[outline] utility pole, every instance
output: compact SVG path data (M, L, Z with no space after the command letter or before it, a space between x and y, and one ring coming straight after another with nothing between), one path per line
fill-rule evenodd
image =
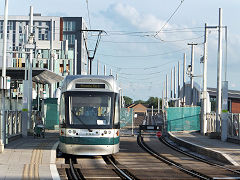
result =
M185 101L186 91L185 93L186 86L185 88L186 82L186 53L184 53L183 64L183 106L185 106Z
M96 72L97 70L96 74L99 75L99 60L97 60L97 63Z
M176 81L176 66L174 66L174 98L177 98L176 91L177 82Z
M28 43L29 44L29 48L28 48L30 53L29 56L29 61L28 65L29 69L28 74L28 105L28 130L30 130L31 121L32 105L32 69L33 53L33 42L34 44L33 35L33 8L34 7L30 6L30 10L29 27L29 31L30 35Z
M180 63L178 60L178 100L179 98L178 103L179 108L180 106L180 89L181 91L180 86Z
M54 34L54 23L52 18L51 21L51 31L50 46L50 69L53 73L54 71L54 54L53 50L54 46L53 48ZM49 95L52 99L53 95L54 84L50 84L49 93ZM64 61L65 63L65 60Z
M4 20L4 24L3 39L3 51L2 68L1 86L1 97L2 103L1 101L2 106L1 113L0 134L0 153L4 151L4 146L6 143L6 132L5 115L5 99L6 81L6 67L7 55L6 57L7 49L7 33L8 15L8 0L5 0Z
M74 57L73 70L73 74L76 75L77 75L77 63L78 65L77 60L77 42L79 41L75 40L74 49Z
M220 132L220 119L222 108L221 98L222 88L222 10L223 9L219 8L219 20L218 37L218 54L217 71L217 109L216 116L217 114L216 121L216 131L219 132Z
M193 79L194 73L194 46L199 44L195 43L188 43L188 45L191 45L191 73L190 77L191 81L191 105L193 105L194 100L193 99L194 85L194 77Z
M106 65L104 65L104 76L106 76Z
M205 23L205 27L204 44L204 54L203 71L203 100L202 117L202 127L201 132L204 136L207 132L207 121L206 117L207 105L207 48L208 38L207 23Z
M173 97L173 69L171 69L171 83L170 81L171 85L170 83L171 88L170 86L171 90L171 100Z
M166 73L166 107L168 107L168 75Z

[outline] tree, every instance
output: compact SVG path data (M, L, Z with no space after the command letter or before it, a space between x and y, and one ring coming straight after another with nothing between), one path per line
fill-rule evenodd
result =
M123 96L125 103L126 106L131 105L133 102L132 98L131 98L127 96Z
M142 100L138 100L134 101L134 104L146 104L146 102Z
M145 102L147 103L149 108L151 108L153 106L155 108L159 107L158 106L158 97L151 97Z

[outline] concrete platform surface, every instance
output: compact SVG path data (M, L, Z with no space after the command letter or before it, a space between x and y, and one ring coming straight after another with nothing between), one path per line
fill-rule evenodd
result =
M58 176L57 169L55 164L56 158L56 150L58 143L58 135L59 135L58 131L45 131L45 138L39 137L34 139L33 136L24 137L13 141L6 145L3 153L0 153L0 180L6 180L29 179L42 179L46 180L51 179L60 179L59 174Z
M228 142L224 142L219 139L212 139L207 136L203 136L198 132L171 132L170 135L170 139L171 139L177 143L182 145L201 154L207 155L218 160L223 162L227 162L227 161L231 164L236 166L240 166L240 145Z

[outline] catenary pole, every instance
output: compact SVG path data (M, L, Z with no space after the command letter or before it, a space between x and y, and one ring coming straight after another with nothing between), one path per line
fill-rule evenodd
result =
M171 88L170 86L171 90L171 99L173 99L173 69L171 69L171 83L170 81L171 85L170 83Z
M186 91L185 93L186 87L185 88L186 84L186 53L184 53L183 64L183 106L185 106L185 101Z
M178 105L180 106L180 89L181 91L180 86L180 63L178 60L178 100L179 98L178 103L179 101Z
M221 80L222 82L222 10L223 9L219 8L219 20L218 37L218 53L217 70L217 110L216 115L217 113L216 124L216 131L219 132L220 132L220 120L222 104L221 103L222 83Z
M104 65L104 76L106 76L106 65Z
M174 98L177 98L176 93L176 83L177 85L176 78L176 66L174 66Z
M191 73L190 77L191 81L191 102L190 102L192 106L194 102L193 98L194 88L194 76L193 78L194 74L194 46L198 44L195 43L188 43L188 45L191 45Z
M204 44L204 55L203 59L204 57L203 68L203 100L202 117L202 121L201 132L202 134L206 134L207 130L207 121L206 117L207 109L207 48L208 38L207 23L205 23L205 27Z
M4 18L3 41L3 53L2 66L1 89L1 96L2 103L1 101L2 107L1 117L0 130L0 153L4 151L4 144L6 144L6 135L5 112L5 98L6 80L6 72L7 50L7 33L8 15L8 0L5 0Z
M168 107L168 75L166 73L166 107Z
M31 46L29 50L30 51L29 56L29 61L28 65L29 69L28 74L28 126L28 130L30 130L30 125L32 125L31 119L32 107L32 69L33 53L33 49ZM30 10L29 25L29 33L30 37L28 43L32 45L33 45L33 8L34 7L30 6Z

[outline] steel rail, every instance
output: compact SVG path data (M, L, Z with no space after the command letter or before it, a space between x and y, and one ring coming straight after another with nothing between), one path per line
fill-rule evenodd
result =
M154 157L162 161L167 164L171 165L179 169L179 170L192 176L195 177L205 180L208 180L213 179L211 177L207 176L193 170L185 169L187 168L182 167L182 165L175 162L155 152L143 142L143 137L142 139L141 135L138 135L137 140L139 146L150 154Z
M238 170L234 170L217 163L212 162L203 158L199 157L195 155L185 151L169 143L164 137L160 137L159 140L167 146L177 151L190 157L205 163L210 165L218 167L229 171L237 174L240 174L240 171Z
M79 172L75 169L72 158L70 158L69 161L71 175L74 179L75 180L84 180L86 179L82 176L84 175L79 174Z
M113 162L109 156L105 156L106 158L116 170L117 172L121 174L121 176L122 176L128 180L133 180L133 178L132 178L128 175L122 170Z

